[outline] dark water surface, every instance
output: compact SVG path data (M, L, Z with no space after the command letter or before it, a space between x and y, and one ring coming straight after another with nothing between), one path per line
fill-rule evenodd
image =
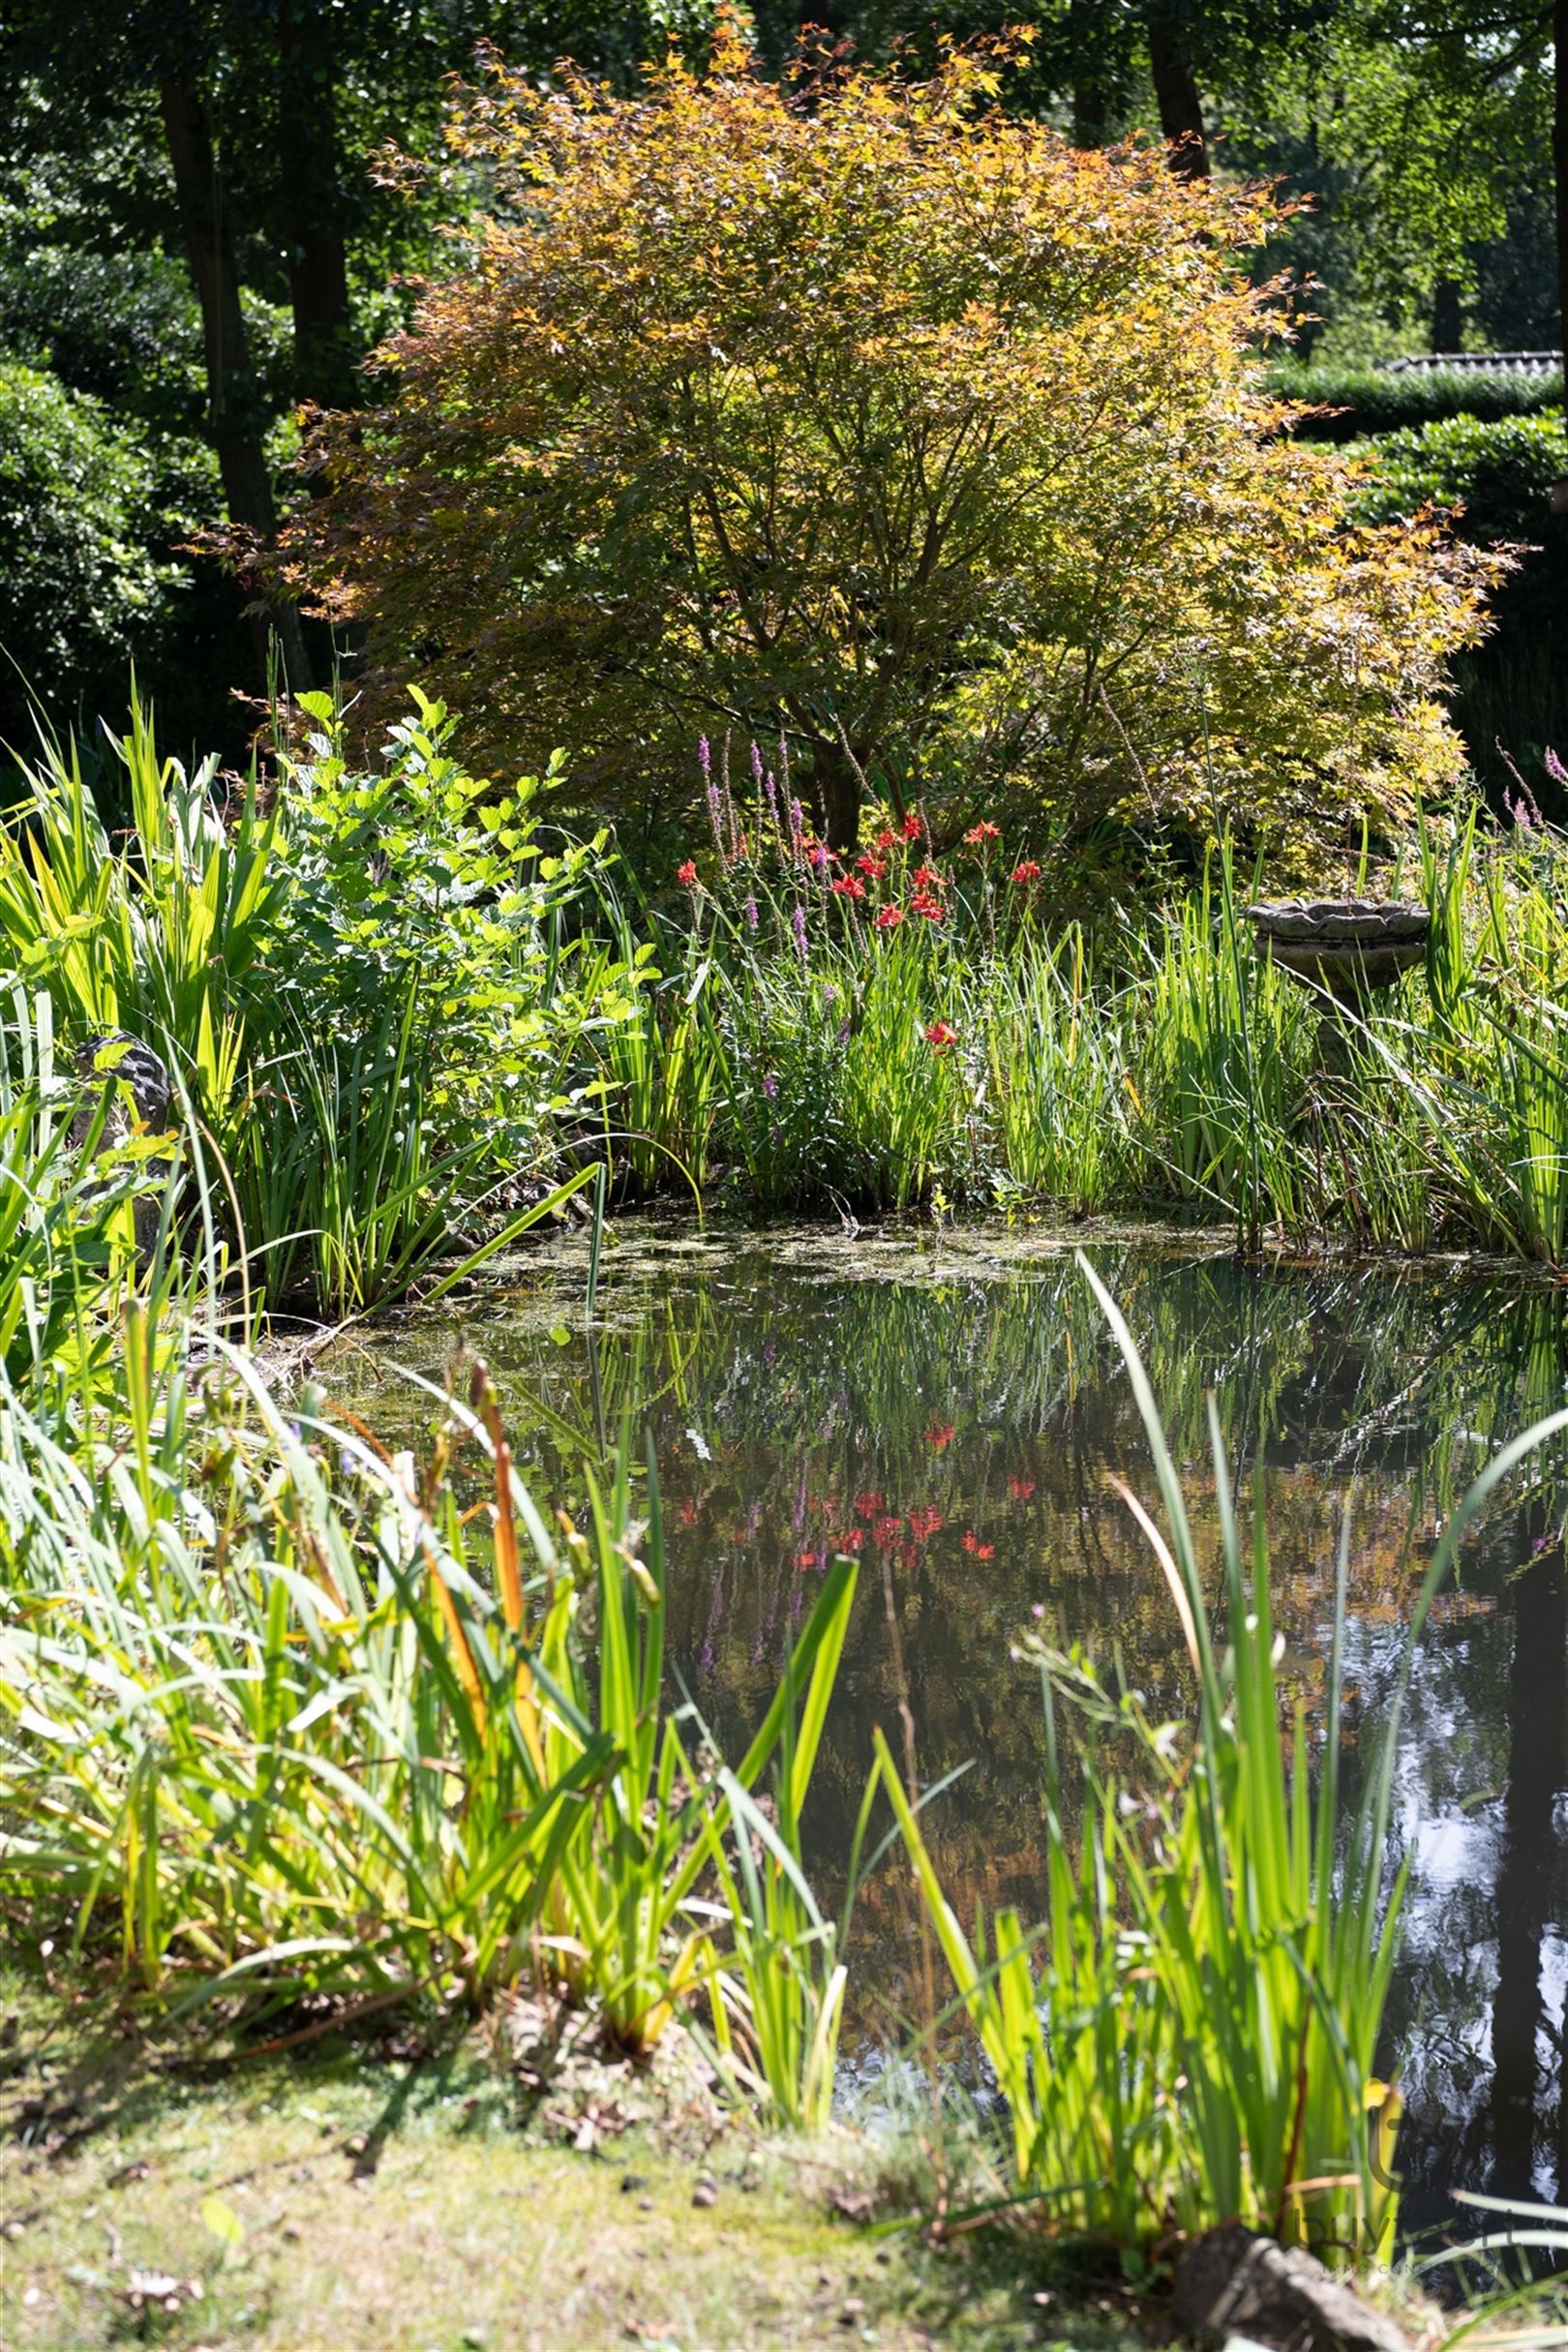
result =
M543 1500L581 1492L579 1432L612 1440L623 1413L653 1433L665 1501L673 1665L733 1753L774 1685L784 1646L833 1550L854 1549L861 1566L853 1622L813 1800L815 1859L829 1882L850 1835L875 1725L914 1747L922 1783L972 1758L974 1766L926 1819L957 1908L1038 1895L1043 1738L1038 1683L1010 1650L1038 1615L1107 1657L1114 1642L1151 1700L1183 1704L1182 1644L1161 1577L1105 1474L1121 1473L1153 1503L1147 1447L1117 1355L1068 1245L1002 1234L730 1234L626 1225L605 1265L592 1338L584 1330L582 1252L541 1259L469 1313L505 1401L521 1466ZM1175 1243L1125 1235L1088 1240L1092 1261L1123 1305L1162 1402L1201 1544L1219 1556L1203 1402L1213 1389L1242 1477L1262 1462L1278 1614L1308 1694L1320 1684L1341 1519L1352 1509L1350 1670L1366 1723L1387 1703L1410 1603L1445 1511L1498 1443L1565 1401L1565 1300L1526 1276L1470 1269L1252 1268ZM1544 1455L1493 1510L1424 1641L1402 1734L1397 1824L1414 1870L1390 2037L1408 2098L1402 2153L1411 2225L1445 2216L1448 2186L1568 2199L1568 2111L1563 2056L1568 1953L1568 1589L1558 1530L1568 1493L1568 1454ZM918 2010L920 1941L902 1870L882 1875L863 1899L860 1976L896 2010ZM377 1342L379 1355L439 1378L458 1325L415 1318ZM418 1409L363 1356L333 1371L382 1429Z

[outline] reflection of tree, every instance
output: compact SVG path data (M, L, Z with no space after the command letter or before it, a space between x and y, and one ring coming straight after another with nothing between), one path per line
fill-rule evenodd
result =
M1568 1585L1560 1541L1531 1556L1515 1581L1513 1659L1508 1691L1509 1757L1501 1850L1495 1885L1497 1957L1492 2029L1493 2076L1486 2116L1492 2163L1486 2186L1496 2194L1537 2195L1536 2156L1545 2136L1543 1943L1551 1921L1559 1869L1553 1832L1553 1810L1568 1763L1564 1671L1568 1669ZM1545 2189L1550 2198L1564 2185L1554 2180ZM1535 1512L1537 1545L1546 1539Z
M941 1869L960 1901L1037 1900L1043 1734L1037 1688L1008 1653L1036 1604L1048 1608L1059 1635L1107 1651L1114 1641L1155 1710L1185 1704L1185 1660L1162 1580L1103 1477L1112 1468L1143 1486L1147 1450L1122 1370L1076 1268L1064 1256L987 1257L984 1240L849 1245L799 1235L694 1249L629 1239L608 1261L592 1341L568 1311L574 1273L475 1332L506 1400L520 1462L541 1499L571 1500L581 1488L580 1442L629 1420L653 1432L669 1529L672 1663L732 1752L753 1729L820 1563L846 1545L875 1573L862 1577L815 1787L811 1838L825 1874L846 1846L877 1722L896 1735L903 1668L924 1778L979 1761L928 1820ZM1353 1481L1352 1670L1368 1722L1385 1696L1434 1525L1493 1445L1561 1401L1565 1306L1521 1282L1445 1282L1406 1270L1270 1270L1118 1245L1095 1251L1098 1268L1123 1302L1166 1411L1200 1541L1217 1553L1204 1396L1217 1395L1239 1486L1263 1462L1277 1615L1310 1705L1319 1690L1338 1521ZM1498 1519L1435 1613L1417 1667L1400 1757L1400 1826L1415 1856L1406 1967L1391 2013L1406 2048L1412 2207L1444 2180L1521 2161L1514 2085L1540 2096L1541 1937L1553 1915L1551 1802L1563 1774L1564 1575L1554 1553L1515 1581L1518 1519ZM900 2000L911 1995L912 1919L893 1887L874 1885L863 1908L873 1975ZM450 1347L449 1327L410 1324L388 1352L438 1375ZM1547 1488L1561 1462L1542 1456L1528 1541L1553 1523ZM1498 2075L1490 2075L1486 2025L1496 1982ZM389 1435L390 1393L361 1407ZM1438 1868L1434 1837L1462 1852L1460 1869Z

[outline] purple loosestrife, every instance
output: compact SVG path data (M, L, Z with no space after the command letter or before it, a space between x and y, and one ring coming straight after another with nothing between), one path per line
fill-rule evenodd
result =
M807 937L805 909L798 904L792 913L791 923L792 931L801 963L805 964L807 960Z
M705 734L700 738L698 749L699 765L705 780L707 803L716 847L722 857L725 849L722 820L722 801L719 784L712 774L710 744Z
M1545 752L1545 765L1549 775L1558 784L1568 784L1568 769L1553 748L1549 746Z
M764 1075L762 1082L762 1088L765 1098L770 1101L775 1100L778 1092L778 1084L776 1076L772 1072L769 1072Z
M744 902L743 911L748 929L754 935L759 929L760 918L758 904L754 895L749 894Z

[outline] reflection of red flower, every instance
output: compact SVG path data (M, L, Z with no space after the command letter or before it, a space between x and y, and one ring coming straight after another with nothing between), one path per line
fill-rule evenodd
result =
M830 886L833 893L855 900L863 900L866 895L865 885L857 876L851 875L835 879Z
M904 920L903 910L895 906L885 906L878 914L875 920L877 930L887 931L898 926Z
M696 1523L698 1513L697 1503L691 1495L682 1498L680 1506L680 1518L683 1524L688 1527Z
M1009 1478L1009 1492L1015 1500L1024 1501L1030 1498L1036 1491L1036 1482L1032 1479L1017 1475Z
M824 1554L819 1549L800 1551L798 1556L798 1569L801 1571L809 1570L824 1564Z
M871 1491L857 1497L853 1507L858 1517L869 1520L873 1518L884 1509L885 1495L879 1491Z
M857 1526L851 1526L834 1539L833 1549L837 1552L859 1553L864 1541L864 1529Z
M936 1451L945 1450L951 1442L955 1433L953 1425L934 1425L926 1433L925 1442Z
M903 1532L903 1522L900 1517L886 1515L877 1519L872 1528L872 1540L877 1546L885 1548L891 1546Z
M897 1556L899 1565L907 1570L918 1565L920 1558L919 1547L912 1543L906 1543L900 1549Z
M965 1531L962 1539L963 1549L978 1559L988 1559L994 1557L995 1545L981 1542L975 1530L971 1529Z
M933 1506L910 1513L909 1523L911 1535L919 1541L923 1541L943 1526L942 1513Z
M688 859L678 868L677 879L681 885L691 887L697 883L697 871L694 860Z

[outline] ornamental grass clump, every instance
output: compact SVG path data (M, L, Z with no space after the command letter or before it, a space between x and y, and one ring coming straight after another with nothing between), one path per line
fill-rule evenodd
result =
M700 73L671 58L625 98L564 66L547 85L496 60L453 107L453 155L489 192L491 212L457 232L457 264L426 281L408 327L382 350L383 402L319 424L322 495L294 525L293 571L331 613L365 627L371 695L419 670L472 713L478 759L538 772L557 742L581 747L572 791L646 822L650 808L692 813L686 748L697 728L788 736L801 802L835 848L854 849L866 776L903 804L923 794L967 822L999 793L1080 845L1088 829L1203 840L1220 812L1299 866L1332 853L1360 815L1384 833L1462 765L1440 703L1449 653L1473 639L1495 559L1423 519L1384 529L1352 519L1355 469L1339 452L1291 442L1253 355L1282 315L1249 265L1280 216L1261 189L1175 176L1157 147L1075 152L1045 122L998 103L1020 40L944 45L924 80L803 49L777 79L760 73L731 18Z

